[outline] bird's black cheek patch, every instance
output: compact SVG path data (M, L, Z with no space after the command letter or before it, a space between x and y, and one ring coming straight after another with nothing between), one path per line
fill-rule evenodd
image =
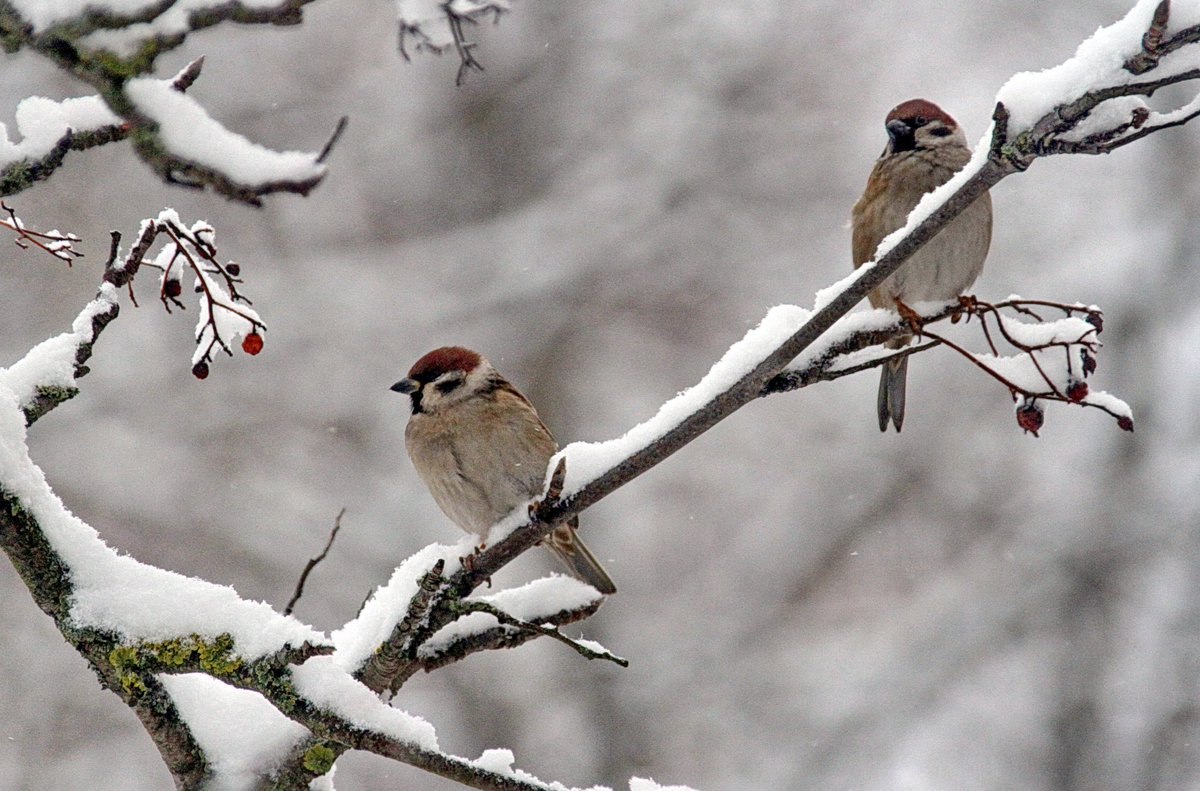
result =
M916 146L915 135L910 132L906 134L894 134L891 139L892 145L892 153L900 153L915 150Z

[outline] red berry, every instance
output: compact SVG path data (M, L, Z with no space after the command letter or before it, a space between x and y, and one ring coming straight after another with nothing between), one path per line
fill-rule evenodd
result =
M1066 390L1066 396L1071 402L1078 403L1082 402L1087 396L1089 392L1089 388L1086 382L1079 380L1071 380Z
M243 339L242 348L244 352L250 355L256 355L261 352L264 344L262 336L256 332L252 332Z
M1019 406L1016 411L1016 416L1018 424L1025 432L1031 433L1036 437L1044 422L1044 414L1042 408L1034 401L1026 401Z
M1117 421L1119 428L1125 431L1132 432L1134 431L1134 424L1132 419L1127 416L1120 416Z
M198 379L202 380L207 378L209 374L209 367L207 363L203 361L200 361L195 364L192 369L193 375Z
M228 274L233 277L236 277L240 275L240 265L231 261L230 263L226 264L225 269Z
M169 279L163 282L163 293L169 298L178 298L182 292L181 281L174 279Z
M1089 311L1085 319L1089 323L1095 327L1097 332L1103 332L1103 321L1102 314L1098 311Z

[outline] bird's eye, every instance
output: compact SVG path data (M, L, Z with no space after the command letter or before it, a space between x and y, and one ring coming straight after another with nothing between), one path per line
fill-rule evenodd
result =
M463 384L463 381L460 377L447 380L436 382L436 389L442 394L447 394L455 390Z
M917 127L924 126L929 120L922 116L917 116L912 119L912 126Z

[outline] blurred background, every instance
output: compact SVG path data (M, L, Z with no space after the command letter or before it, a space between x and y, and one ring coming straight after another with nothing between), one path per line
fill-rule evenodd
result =
M81 395L35 426L29 442L58 494L113 545L146 562L218 582L281 607L343 506L343 529L329 559L313 573L296 615L325 630L340 626L399 562L425 544L459 537L420 484L402 448L407 404L387 388L428 348L452 342L479 348L532 399L561 442L616 437L694 381L774 303L801 303L850 270L848 214L885 139L881 119L897 102L920 95L941 103L975 139L987 126L994 94L1013 72L1054 66L1098 27L1123 16L1132 0L862 3L816 2L519 2L498 24L469 29L486 70L455 89L455 56L400 58L391 3L314 2L301 28L214 27L159 62L164 76L204 53L206 70L191 92L229 127L273 148L319 149L341 114L351 118L326 182L310 197L276 196L258 211L160 183L120 144L74 155L48 183L8 199L28 224L80 234L87 257L73 267L8 247L0 271L0 365L67 326L95 288L113 228L129 233L165 205L216 225L222 258L237 260L269 331L260 357L218 358L203 383L188 373L195 313L165 316L150 277L100 342ZM1200 125L1192 123L1106 156L1047 159L995 188L996 236L977 294L1094 302L1106 310L1105 348L1091 386L1121 394L1133 406L1138 433L1124 434L1101 412L1051 405L1041 439L1020 433L1006 392L946 351L914 359L905 433L880 435L874 418L875 372L754 404L584 515L584 536L622 589L581 631L632 660L628 670L590 662L549 641L470 660L407 685L395 704L435 723L443 749L472 758L491 746L514 748L520 768L572 785L624 786L631 773L704 789L1184 789L1200 785L1200 356L1198 243ZM0 562L0 787L20 789L166 789L172 781L132 712L106 691L33 603L10 565ZM85 95L87 89L30 54L4 55L0 119L10 124L20 97ZM339 789L458 787L384 759L351 754L338 763ZM530 554L495 581L514 585L554 567Z

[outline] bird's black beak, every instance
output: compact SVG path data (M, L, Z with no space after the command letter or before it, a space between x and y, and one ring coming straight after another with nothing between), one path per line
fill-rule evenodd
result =
M896 119L887 123L885 128L891 141L891 149L893 153L914 150L916 145L914 128L904 121Z
M420 382L412 378L404 378L390 387L392 391L410 396L411 402L411 410L414 415L422 412L422 392Z

